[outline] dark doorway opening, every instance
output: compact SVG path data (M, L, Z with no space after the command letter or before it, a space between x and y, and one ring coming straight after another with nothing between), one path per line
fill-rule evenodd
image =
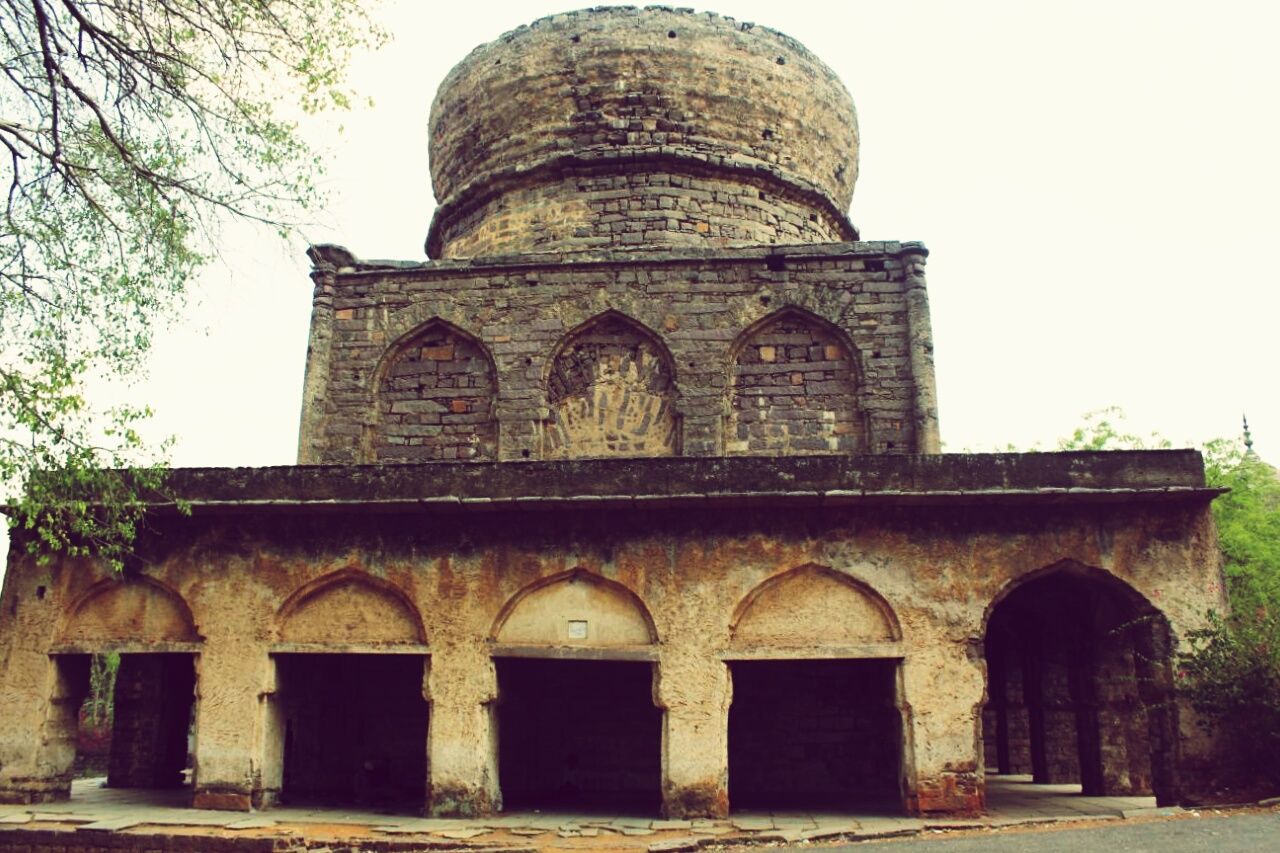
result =
M106 776L108 787L161 789L178 788L189 782L190 746L195 680L194 655L183 653L114 653L59 655L57 661L60 684L58 702L65 704L66 734L76 752L70 773L76 777Z
M899 776L902 739L901 716L896 704L897 660L771 660L732 662L733 700L729 715L729 798L734 810L812 808L900 813L901 807Z
M499 689L499 769L505 809L569 808L594 810L615 809L640 814L655 813L661 804L661 712L652 701L652 663L640 662L521 659L496 660Z
M984 756L987 769L1010 775L1031 775L1033 783L1079 783L1083 794L1093 796L1135 796L1155 794L1162 805L1176 799L1177 720L1172 694L1169 629L1166 620L1129 587L1099 571L1070 566L1028 581L999 602L989 618L985 646L988 675L988 700L983 713Z
M357 805L421 810L426 802L428 705L423 695L424 656L395 654L298 654L277 654L277 699L282 710L284 733L282 801L290 804Z

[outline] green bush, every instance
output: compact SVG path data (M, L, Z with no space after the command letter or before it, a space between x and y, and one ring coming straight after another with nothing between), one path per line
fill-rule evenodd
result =
M1179 658L1179 687L1200 715L1204 724L1221 738L1222 744L1230 750L1228 767L1220 768L1222 775L1248 781L1268 781L1280 785L1280 612L1262 605L1237 608L1228 619L1211 613L1209 626L1188 635L1188 649Z

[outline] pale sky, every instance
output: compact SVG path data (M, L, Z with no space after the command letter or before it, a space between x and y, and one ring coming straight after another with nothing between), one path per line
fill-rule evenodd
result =
M1051 446L1090 410L1121 405L1136 432L1158 431L1180 445L1238 433L1241 413L1248 412L1258 452L1280 462L1280 394L1276 393L1278 285L1268 250L1280 229L1280 4L1260 2L922 2L723 2L710 10L779 30L801 41L841 77L857 105L862 140L860 174L850 213L864 239L921 240L931 251L928 271L943 441L949 451ZM232 229L223 238L224 262L204 274L186 320L160 339L150 377L131 392L158 410L151 434L177 436L171 460L181 466L285 465L294 462L311 294L304 239L285 246L273 238ZM385 0L376 16L395 38L378 53L357 58L350 82L375 105L304 128L328 161L331 201L306 239L343 244L363 258L426 259L422 247L433 205L427 168L427 116L437 83L472 47L546 14L580 7L571 3L489 2L459 5Z

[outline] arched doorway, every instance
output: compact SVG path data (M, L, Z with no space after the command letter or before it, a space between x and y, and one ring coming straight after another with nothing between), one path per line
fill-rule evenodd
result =
M1170 629L1166 618L1138 592L1108 572L1066 561L1016 583L989 611L985 640L989 697L983 713L984 753L987 768L1003 774L1030 774L1034 783L1079 783L1082 794L1093 796L1155 795L1161 804L1176 801L1177 727L1170 662Z
M268 715L269 746L263 774L264 800L279 798L288 804L310 803L345 806L420 809L426 800L429 708L423 692L428 660L425 629L418 611L406 593L388 581L350 567L316 579L293 593L280 608L272 654L276 678Z
M901 631L891 608L875 591L845 574L822 566L804 565L766 579L744 598L735 615L727 657L734 690L728 723L729 800L732 810L809 809L899 811L902 805L902 763L904 732L900 685Z
M517 594L499 614L492 635L499 694L497 709L499 775L505 809L627 810L636 813L655 813L661 802L662 711L654 704L652 687L657 636L650 614L637 596L623 585L581 569L538 580Z
M188 784L192 758L191 739L196 680L196 660L202 641L190 609L179 593L149 576L135 575L98 581L70 608L51 650L55 669L54 712L47 729L54 762L77 774L91 775L104 770L108 786L126 788L179 788Z

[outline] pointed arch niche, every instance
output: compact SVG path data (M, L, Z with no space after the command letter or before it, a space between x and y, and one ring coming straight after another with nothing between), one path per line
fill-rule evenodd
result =
M651 616L637 595L621 584L583 570L578 569L535 582L513 597L504 607L495 621L491 637L498 649L507 652L525 650L534 655L538 648L557 648L604 651L635 651L641 659L648 655L647 647L657 644L657 635ZM599 657L603 655L589 652L585 657Z
M293 593L281 607L277 619L277 650L308 649L375 649L393 646L420 652L427 642L422 620L417 610L406 594L393 584L355 569L343 569L309 583Z
M199 643L202 639L197 630L191 610L179 594L155 579L139 576L124 580L108 579L95 584L70 611L59 632L58 648L65 651L73 649L94 652L112 650L142 650L159 647L170 650Z
M376 462L410 462L497 459L498 427L495 415L496 371L490 354L477 338L436 317L394 344L378 373L374 393L379 425L373 439L372 456Z
M768 316L745 330L733 347L727 411L725 449L727 454L847 454L865 451L867 431L859 400L859 374L856 353L847 336L831 323L799 308L788 307Z
M670 354L654 333L621 313L609 311L590 320L569 333L559 345L548 369L547 388L549 415L543 426L545 459L608 457L651 457L679 455L680 421L676 408L675 372Z
M901 657L901 632L896 617L887 602L871 588L847 575L825 567L810 564L797 567L765 580L748 594L737 607L731 625L730 658L777 657Z

